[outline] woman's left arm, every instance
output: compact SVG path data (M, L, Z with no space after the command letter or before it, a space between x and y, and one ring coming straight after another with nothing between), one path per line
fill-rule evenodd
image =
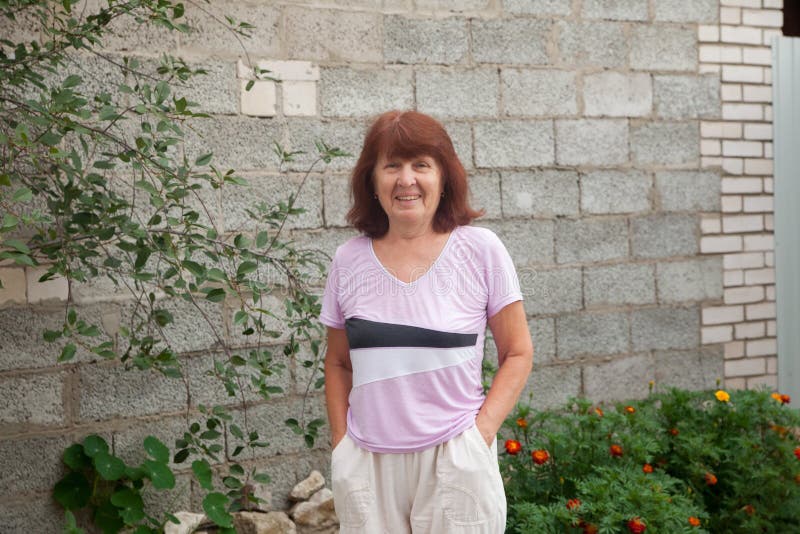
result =
M507 305L489 319L488 323L497 348L499 369L494 378L485 400L476 418L476 426L489 446L492 442L503 422L513 408L525 385L532 368L533 360L533 347L522 301L517 301Z

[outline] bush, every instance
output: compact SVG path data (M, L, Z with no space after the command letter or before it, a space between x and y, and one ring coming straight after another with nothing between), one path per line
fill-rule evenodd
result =
M571 399L564 410L536 412L520 404L501 429L501 440L505 440L505 451L500 460L509 507L508 533L712 532L739 533L768 532L797 532L800 515L800 447L798 441L800 413L787 407L788 397L766 391L695 392L673 389L666 393L652 394L647 399L608 406L596 405L585 399Z

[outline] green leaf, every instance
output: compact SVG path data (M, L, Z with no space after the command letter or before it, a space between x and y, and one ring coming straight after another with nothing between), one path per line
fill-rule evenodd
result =
M209 153L210 154L205 154L199 157L195 160L195 166L204 166L209 164L213 156L213 154Z
M169 311L162 309L158 309L153 312L153 317L157 324L162 327L166 326L174 321L173 315Z
M61 142L62 136L52 131L48 131L40 137L39 141L43 144L47 146L54 146Z
M226 509L228 502L227 498L223 493L214 492L208 494L204 499L202 505L207 517L220 527L232 528L232 516Z
M64 534L85 534L85 531L77 526L76 520L74 514L68 510L65 513L65 520L66 524L65 527Z
M189 457L190 453L191 452L187 449L182 449L176 453L174 457L173 462L177 464L182 463Z
M112 494L110 501L115 506L122 509L120 513L121 517L127 525L132 525L141 520L145 517L143 500L138 490L128 488L124 488Z
M43 337L47 342L53 342L60 338L62 336L62 332L61 331L51 330L45 330Z
M269 484L271 481L271 477L265 473L257 473L257 474L253 476L253 480L260 483L265 484Z
M2 242L3 246L9 247L14 249L25 254L29 254L31 252L28 246L24 244L24 243L17 239L9 239Z
M172 489L175 484L174 474L165 463L148 460L141 464L146 471L153 485L157 489Z
M245 261L238 266L237 273L237 277L242 278L248 274L254 272L257 268L257 263L252 261Z
M241 481L237 477L227 476L223 478L223 483L227 488L234 489L240 489L243 485Z
M19 202L26 202L32 200L32 193L30 189L26 187L21 188L16 190L12 197L12 201Z
M262 231L257 234L256 241L256 247L259 248L264 248L266 245L269 239L269 235L266 231Z
M83 448L86 455L93 458L100 453L108 453L109 450L107 442L101 437L95 434L85 437L83 444Z
M204 459L193 461L192 466L192 470L200 485L205 489L210 490L214 489L212 482L212 471L208 462Z
M168 463L170 456L169 450L163 443L153 436L147 436L144 440L144 449L152 458L161 463Z
M189 260L185 260L182 264L184 268L185 268L196 277L201 277L205 275L206 271L205 267L193 261Z
M224 300L226 294L224 289L220 288L216 288L209 291L206 296L206 299L212 302L220 302Z
M120 510L113 505L109 500L106 500L96 509L93 518L94 523L106 534L115 533L119 532L124 526L124 522L120 514Z
M82 445L76 443L65 449L62 458L65 465L74 470L79 470L91 466L91 460L85 453Z
M76 347L73 343L69 343L64 346L58 358L58 362L65 362L71 360L74 356L76 352Z
M249 316L249 315L246 311L242 310L239 310L235 313L234 318L234 325L238 325L242 324L246 322Z
M93 461L94 465L97 471L103 479L111 481L117 480L125 474L125 466L124 462L115 456L105 452L99 452L94 456Z
M64 477L54 486L53 495L55 499L67 510L80 509L87 505L91 496L91 488L89 482L82 474L75 472L71 472Z
M63 82L62 85L63 88L71 88L79 85L83 80L81 76L72 74L68 76Z

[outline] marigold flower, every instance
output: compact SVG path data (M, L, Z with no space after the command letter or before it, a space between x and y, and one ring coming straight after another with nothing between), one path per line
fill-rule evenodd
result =
M730 395L726 392L723 390L720 390L716 391L715 396L719 402L728 402L730 399Z
M652 471L654 470L652 465L648 463L645 463L642 468L642 471L647 474L654 472Z
M621 457L623 454L623 450L621 446L617 444L612 444L609 449L610 454L615 457Z
M508 454L515 455L521 451L522 447L520 441L510 439L505 441L505 449Z
M700 521L697 517L691 516L688 519L688 521L690 525L695 527L700 526L701 522Z
M595 413L600 417L602 417L604 416L604 412L599 406L594 408Z
M546 450L542 449L532 451L531 455L533 462L537 465L541 465L545 463L549 460L550 456Z
M771 394L771 398L772 398L777 401L777 402L782 403L781 394L775 392Z
M717 484L718 480L716 476L710 472L706 472L704 476L705 481L708 486L712 486L716 484Z
M751 516L755 514L755 509L752 505L748 504L744 506L743 505L742 509L746 514Z
M632 406L626 406L624 409L626 412L631 414L635 413L636 409Z
M799 473L795 475L794 480L796 484L800 484L800 473Z
M669 431L669 432L672 436L676 436L679 434L679 430L676 428L671 428Z
M627 526L629 531L634 534L641 534L646 530L646 526L642 520L638 517L634 517L628 521Z
M585 523L582 519L578 526L583 528L583 534L598 534L598 528L596 525L589 523Z
M523 418L518 418L516 421L517 426L518 426L522 428L526 428L528 425L527 421Z
M798 447L794 449L794 453L797 459L800 460L800 447Z
M782 394L781 397L781 403L784 404L788 404L791 402L791 398L790 396L786 394Z
M576 499L569 499L566 504L566 508L569 510L572 510L579 507L581 505L581 501L579 499L575 498Z

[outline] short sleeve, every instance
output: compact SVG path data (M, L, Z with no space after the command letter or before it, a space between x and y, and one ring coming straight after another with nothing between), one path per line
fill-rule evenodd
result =
M491 231L486 248L484 260L485 264L486 287L488 291L487 316L490 318L509 304L516 301L523 300L517 273L510 255L500 239Z
M342 313L339 299L343 288L338 250L335 254L330 266L322 299L320 321L325 325L334 328L343 329L345 325L345 319Z

